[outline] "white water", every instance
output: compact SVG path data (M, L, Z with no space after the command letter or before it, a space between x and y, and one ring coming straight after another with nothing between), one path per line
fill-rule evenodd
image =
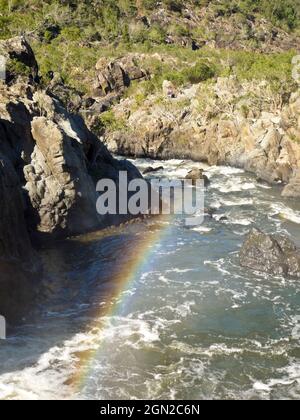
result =
M142 223L139 228L127 227L121 231L115 230L108 239L96 234L88 236L87 240L71 241L44 251L44 257L48 270L39 304L21 327L13 330L7 341L0 343L0 399L74 399L78 398L111 399L133 398L154 399L281 398L299 399L300 392L299 342L292 335L299 315L300 281L262 275L242 269L238 264L237 254L244 237L254 225L268 232L280 232L288 234L300 245L300 206L295 202L282 200L279 188L266 188L241 170L232 168L212 167L206 169L212 184L207 192L206 205L217 209L213 218L206 217L204 225L190 229L185 228L179 219L171 225L162 241L153 245L153 251L148 261L137 274L136 282L129 285L122 294L113 298L120 303L117 313L102 315L109 300L113 269L122 269L124 253L146 228ZM149 160L136 160L136 164L142 169L148 166L164 166L164 170L154 176L184 177L191 168L204 165L180 161L156 162ZM96 350L89 369L84 375L84 363L78 364L86 350ZM79 373L83 376L79 387L75 387L71 379Z

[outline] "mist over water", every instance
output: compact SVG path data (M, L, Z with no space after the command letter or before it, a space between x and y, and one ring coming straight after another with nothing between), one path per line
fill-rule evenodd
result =
M32 304L32 310L20 326L11 330L7 341L0 342L0 398L7 399L71 398L76 399L183 399L281 398L298 399L300 395L300 353L299 342L292 333L297 324L300 302L300 281L254 273L240 267L238 261L238 252L246 234L254 225L270 233L276 232L287 234L300 246L300 204L281 198L279 187L271 187L238 169L212 166L206 170L212 184L206 194L206 206L216 209L213 217L207 216L203 225L189 228L184 225L182 216L161 220L152 219L62 242L41 252L46 271L38 301ZM204 166L189 162L174 161L160 162L140 159L133 162L141 169L151 166L164 166L155 176L184 177L191 168ZM132 273L132 281L122 284L137 257L137 249L146 248L148 257ZM149 235L157 233L157 240L149 242Z

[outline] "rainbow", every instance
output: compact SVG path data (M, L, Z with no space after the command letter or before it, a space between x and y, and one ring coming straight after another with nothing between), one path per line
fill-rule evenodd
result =
M95 320L94 324L88 326L88 331L95 327L100 330L99 345L96 350L92 350L82 353L79 358L80 360L77 367L76 372L71 382L75 387L77 393L80 393L90 375L93 365L93 361L98 358L101 350L101 332L106 328L103 325L103 318L117 316L121 316L124 309L130 305L131 296L123 292L134 289L138 285L139 275L144 272L154 268L148 266L156 250L156 245L162 243L165 237L171 228L170 216L165 217L159 216L157 223L144 234L140 236L135 245L132 249L124 251L124 259L126 259L122 265L122 270L112 274L112 280L114 287L110 294L106 299L109 303L104 309L95 313L93 317Z

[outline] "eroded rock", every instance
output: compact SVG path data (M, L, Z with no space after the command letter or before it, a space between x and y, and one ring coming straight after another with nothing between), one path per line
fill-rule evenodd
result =
M300 170L296 170L294 174L291 178L289 183L284 189L282 193L283 197L290 198L299 198L300 196Z
M51 84L47 91L29 80L23 79L10 84L0 84L0 153L3 158L3 176L9 177L23 192L25 206L20 205L18 210L25 220L25 227L29 231L31 238L44 239L55 239L85 232L125 221L127 219L118 215L111 217L98 215L96 209L97 194L96 183L100 178L110 178L118 182L119 171L127 171L129 180L142 176L135 167L127 162L114 159L103 144L87 127L82 117L71 113L51 90ZM32 50L23 37L1 42L2 49L4 44L9 57L16 57L32 69L32 76L37 75L38 68ZM5 255L14 255L19 253L17 243L16 248L5 251ZM0 230L5 222L4 215L0 223ZM3 189L2 193L7 195L8 191ZM19 214L11 213L19 219ZM3 178L6 184L8 178ZM11 200L17 201L17 196ZM8 210L3 206L3 212ZM7 227L3 226L5 232Z
M209 178L204 173L204 171L205 170L196 168L192 170L187 174L185 179L195 181L199 180L203 180L204 181L204 185L207 186L210 184Z
M279 275L300 278L300 251L292 241L286 236L264 234L264 233L257 229L253 229L247 237L240 252L240 264L244 267L256 271L275 275Z
M285 105L280 105L276 111L269 105L273 100L278 102L278 94L273 98L271 90L267 90L266 83L255 85L249 82L240 83L234 77L218 79L216 83L205 89L201 84L181 89L175 98L158 101L158 95L152 95L141 105L137 107L133 97L115 105L113 109L116 115L126 122L125 128L112 132L107 131L104 136L109 149L118 154L156 159L187 159L204 162L210 165L228 165L241 168L253 173L262 180L284 187L283 196L295 198L300 196L299 172L300 168L300 146L297 140L300 135L297 122L300 121L300 105L299 92L295 92ZM252 94L255 99L250 100ZM281 97L281 104L285 100Z
M94 84L94 96L105 96L113 92L116 93L122 93L126 87L129 87L130 83L135 80L141 80L147 78L147 72L140 68L138 64L132 55L128 55L117 60L111 61L105 58L101 58L96 65L97 77Z
M52 121L48 120L44 117L35 117L32 123L32 134L36 144L32 156L31 164L24 167L24 174L27 182L25 187L28 192L31 202L38 215L38 231L52 234L66 232L71 235L93 229L100 225L100 220L95 210L96 194L94 185L90 176L88 175L84 155L80 144L70 137Z
M163 166L158 166L160 167L147 167L143 172L144 175L151 173L154 173L158 172L165 169L164 168Z

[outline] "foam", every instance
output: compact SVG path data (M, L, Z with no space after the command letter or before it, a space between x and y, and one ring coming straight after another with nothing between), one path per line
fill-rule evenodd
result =
M245 191L256 189L256 184L252 182L243 182L241 179L235 178L229 180L217 182L213 184L213 188L219 190L219 192L224 193L240 192Z
M272 214L270 215L275 215L287 220L288 220L296 224L300 224L300 211L293 210L282 203L274 203L270 205Z
M212 231L212 228L207 227L203 226L200 226L196 227L191 229L191 230L199 233L202 234L208 233Z

